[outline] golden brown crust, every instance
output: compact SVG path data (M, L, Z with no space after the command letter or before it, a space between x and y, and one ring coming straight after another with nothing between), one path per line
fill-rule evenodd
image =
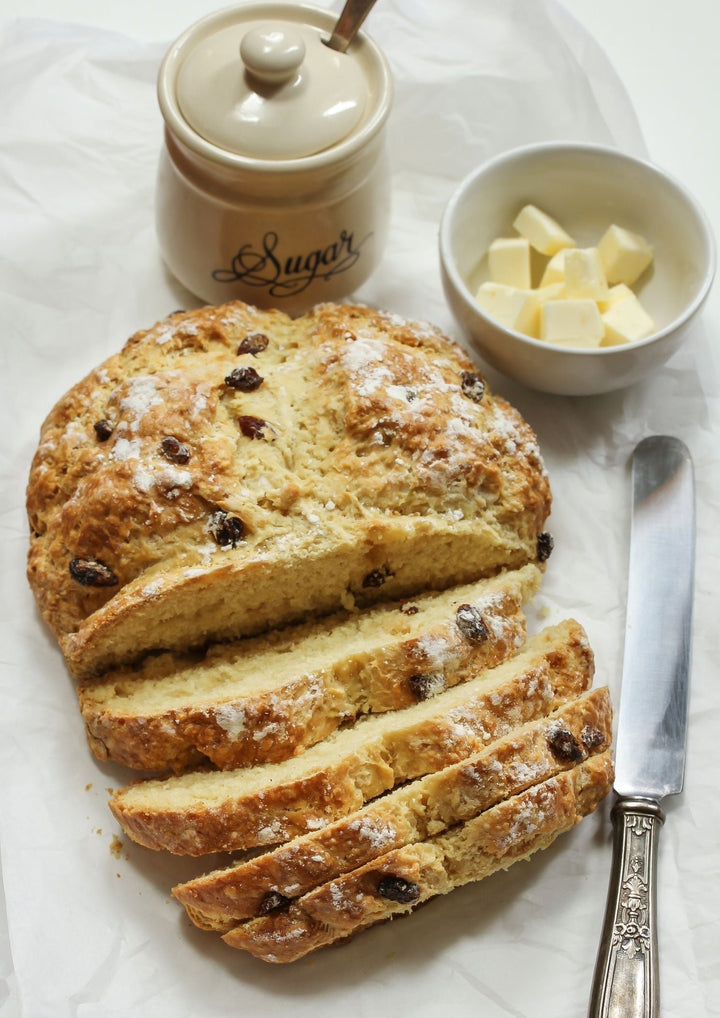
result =
M248 635L316 613L329 613L354 599L362 604L470 581L538 558L538 537L551 508L548 483L532 430L508 404L466 380L473 367L463 353L435 329L366 308L323 305L297 321L237 303L174 315L132 338L124 348L66 395L46 419L29 479L27 501L32 534L28 574L42 613L58 637L73 673L90 676L154 649L184 649L214 640ZM270 339L265 349L238 354L242 341L259 333ZM227 383L236 368L258 372L249 377ZM226 521L242 520L242 535Z
M118 791L109 802L114 815L129 836L147 847L192 855L272 844L320 827L360 807L366 801L404 781L426 774L466 757L525 722L546 715L558 705L590 688L594 661L582 626L570 619L531 638L521 653L498 667L415 706L364 719L347 730L337 732L292 760L243 770L202 772L136 783Z
M170 654L146 661L141 668L119 670L105 675L100 683L84 682L78 692L89 741L95 755L141 770L175 770L204 758L224 769L287 759L324 738L357 715L403 708L498 664L513 654L525 640L525 622L520 605L536 592L541 574L534 565L439 594L329 618L263 637L213 647L202 659ZM467 614L478 616L477 633L461 625Z
M539 721L530 723L461 762L407 784L321 830L300 836L287 844L226 869L217 870L175 887L172 894L184 905L192 921L201 928L227 931L244 919L260 915L264 905L278 894L283 902L293 899L396 848L433 836L455 824L466 821L507 798L609 747L612 735L612 711L606 686L578 698Z
M545 848L596 808L611 788L613 769L609 750L533 786L440 835L392 851L305 894L283 910L241 924L222 936L226 943L271 963L292 962L323 946L343 940L378 922L411 912L419 904L469 882L479 880Z

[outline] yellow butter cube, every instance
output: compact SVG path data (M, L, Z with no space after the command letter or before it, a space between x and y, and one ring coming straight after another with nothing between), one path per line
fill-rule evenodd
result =
M577 246L571 236L549 215L533 205L529 204L521 209L514 222L514 228L529 241L530 245L542 254L553 256L560 249Z
M565 295L565 283L561 281L546 285L542 285L534 291L536 297L540 305L549 300L555 300L562 299Z
M490 245L488 256L490 280L523 289L529 289L531 285L530 245L525 237L516 238L499 238Z
M614 224L607 229L598 246L608 284L623 283L630 287L650 265L654 254L651 245L640 235Z
M540 287L543 287L565 281L565 257L568 252L575 249L571 248L560 249L555 255L553 255L550 259L545 267L543 274L540 280Z
M482 283L476 294L476 300L485 312L505 327L518 331L533 337L537 337L538 327L539 303L533 291L518 288L489 281Z
M630 297L635 297L634 292L625 284L620 283L613 286L609 287L607 296L604 300L598 301L598 308L602 314L614 305Z
M566 292L568 297L575 298L585 298L597 301L606 299L608 294L608 285L598 248L588 248L586 249L570 249L565 252L564 265Z
M540 318L540 338L553 344L582 348L599 348L605 334L605 328L596 303L592 300L574 298L548 301L541 305Z
M632 291L628 291L629 295L613 304L601 315L605 333L602 343L603 346L617 345L639 340L651 335L655 328L653 320Z

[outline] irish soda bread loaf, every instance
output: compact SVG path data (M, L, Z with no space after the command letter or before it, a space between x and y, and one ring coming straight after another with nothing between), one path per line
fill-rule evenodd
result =
M127 345L63 397L46 420L30 475L27 500L32 533L28 576L43 616L57 635L72 673L86 677L137 659L152 650L185 650L218 640L245 636L318 614L460 584L540 560L548 554L543 529L550 507L549 486L534 434L515 410L489 390L464 354L434 328L364 307L321 305L299 319L234 303L174 315L129 339Z
M145 770L175 769L207 758L223 769L285 759L317 742L358 715L400 708L424 699L508 658L524 643L526 630L522 604L537 591L541 572L533 564L470 585L295 626L263 636L212 646L203 658L169 653L149 658L142 667L116 670L79 687L80 705L92 749L98 757Z
M109 806L127 836L150 848L201 858L205 871L173 890L194 923L266 961L289 962L542 849L594 808L611 786L611 709L606 689L591 690L595 663L583 627L571 618L529 636L523 606L536 594L553 540L544 530L550 510L550 487L534 435L516 411L490 390L464 354L434 328L364 307L321 305L299 319L234 303L175 315L132 337L121 351L72 389L48 415L31 469L27 495L31 534L28 574L41 613L56 635L77 686L88 741L96 756L134 769L134 780L114 793ZM207 856L218 851L243 853L225 870L210 869Z

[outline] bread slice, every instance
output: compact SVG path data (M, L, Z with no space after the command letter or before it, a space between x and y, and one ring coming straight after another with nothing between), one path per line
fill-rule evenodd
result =
M130 837L147 847L194 855L273 844L324 826L399 783L426 774L465 758L524 722L546 715L561 703L580 694L592 685L593 657L583 627L571 619L530 638L522 651L510 660L424 702L400 710L367 717L332 735L291 760L230 771L196 771L170 777L137 782L115 793L109 803L113 814Z
M124 348L65 395L45 420L28 482L27 505L31 531L28 576L42 614L58 638L70 669L77 677L95 676L159 650L184 651L265 631L314 616L462 584L547 557L544 525L550 511L549 483L533 431L514 409L492 393L462 350L431 326L365 307L324 304L298 319L236 303L176 314L131 338Z
M412 911L421 903L470 882L480 880L546 847L595 809L611 787L613 772L610 751L606 751L500 802L473 819L457 825L442 834L394 850L303 895L286 908L245 922L223 935L223 940L232 947L242 949L267 962L290 963L321 947L345 939L374 924Z
M204 758L223 769L286 759L320 740L357 715L402 708L430 696L506 659L525 641L525 621L520 608L538 589L541 573L535 565L530 565L478 583L295 627L265 636L212 647L202 659L170 654L148 660L139 668L111 672L100 682L85 683L79 687L80 706L94 755L143 770L177 769Z
M173 888L173 894L185 907L192 921L201 928L227 931L243 920L286 905L314 888L402 846L422 841L456 824L468 820L501 801L609 747L612 735L612 710L606 686L588 692L537 721L530 722L463 761L403 785L317 832L309 832L273 850L221 870L216 870Z

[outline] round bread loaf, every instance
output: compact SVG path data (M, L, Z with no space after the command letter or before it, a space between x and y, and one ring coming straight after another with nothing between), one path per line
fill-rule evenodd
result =
M94 675L158 649L187 650L215 641L246 636L314 615L465 583L547 557L543 528L551 507L549 485L534 433L517 412L491 391L463 352L433 327L361 306L320 305L298 320L237 302L174 315L131 338L123 349L63 396L45 421L29 478L27 501L32 536L27 572L42 614L58 638L71 671L80 677Z

